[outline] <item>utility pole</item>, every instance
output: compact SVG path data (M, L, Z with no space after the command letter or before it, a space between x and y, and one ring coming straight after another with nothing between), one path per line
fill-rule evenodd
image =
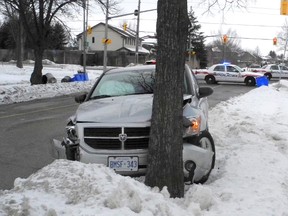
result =
M282 77L282 71L283 73L282 68L283 67L280 67L284 65L286 53L288 40L288 27L286 27L285 41L284 50L282 58L282 65L279 67L280 71L279 81L280 81Z
M89 5L88 1L90 0L87 0L83 0L83 72L86 73L86 58L87 42L87 34L88 18L88 3ZM87 5L86 2L86 1L87 1Z
M106 3L106 12L105 27L105 40L108 38L108 20L109 16L108 18L109 6L109 0L107 0ZM103 64L103 72L105 72L107 67L107 43L105 42L104 45L104 49Z
M156 9L145 10L140 12L140 0L139 0L138 7L138 13L137 11L138 18L137 23L136 40L135 57L135 61L137 65L138 63L138 42L137 42L139 39L139 24L140 20L139 15L141 13L153 11L158 10ZM109 19L121 17L129 15L135 15L135 12L131 13L124 14L120 15L112 16L109 17L109 0L107 0L106 3L106 11L105 28L105 39L108 39L108 21ZM103 71L106 71L107 65L107 45L105 42L104 47L103 65ZM136 54L137 52L137 56Z
M136 38L136 42L135 57L135 64L137 65L139 61L138 62L139 58L138 60L139 53L138 55L139 49L139 31L140 15L140 1L142 0L139 0L138 3L138 8L137 21L137 25Z

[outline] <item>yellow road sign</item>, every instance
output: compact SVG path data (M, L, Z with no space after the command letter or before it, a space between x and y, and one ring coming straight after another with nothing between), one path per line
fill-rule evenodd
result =
M103 38L102 41L103 44L111 44L112 42L112 40L111 39L107 39Z

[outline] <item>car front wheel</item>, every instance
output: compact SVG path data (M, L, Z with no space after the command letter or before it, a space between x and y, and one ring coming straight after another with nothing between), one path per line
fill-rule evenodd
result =
M256 82L254 78L252 77L247 77L245 81L245 84L248 86L255 86Z
M201 133L198 138L197 141L198 146L202 147L203 148L212 152L213 152L213 158L212 156L211 166L207 174L203 176L200 180L194 182L202 184L206 182L207 181L212 170L214 168L216 155L214 141L211 135L208 131L205 131Z
M210 75L209 75L205 77L205 80L207 84L216 84L216 80L214 76Z

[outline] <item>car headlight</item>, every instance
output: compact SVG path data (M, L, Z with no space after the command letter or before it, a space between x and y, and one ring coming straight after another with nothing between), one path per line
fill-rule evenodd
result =
M72 141L77 141L78 139L78 137L76 129L74 124L73 123L72 125L70 121L66 127L66 129L67 137Z
M184 136L198 135L200 132L201 121L201 117L196 117L198 118L192 117L191 118L183 117L185 118L184 121Z

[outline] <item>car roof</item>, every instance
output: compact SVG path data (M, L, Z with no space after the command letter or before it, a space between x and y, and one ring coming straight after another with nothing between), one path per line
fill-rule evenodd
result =
M238 65L227 63L222 63L218 64L215 64L210 67L215 66L236 66Z

